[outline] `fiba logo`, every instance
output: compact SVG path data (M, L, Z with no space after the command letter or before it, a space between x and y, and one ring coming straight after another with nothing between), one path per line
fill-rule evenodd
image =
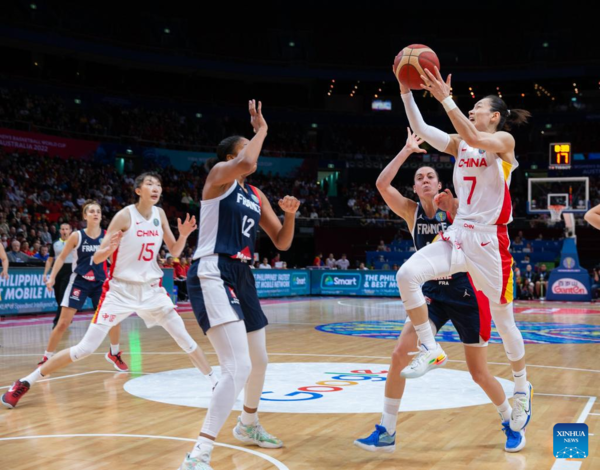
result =
M251 198L257 203L261 203L260 202L258 198L255 194L251 194Z
M159 225L159 221L156 217L153 221L154 225L158 227Z
M563 266L568 269L572 269L574 268L576 264L574 258L570 257L566 257L563 261Z
M442 222L446 220L446 213L444 212L437 212L435 215L435 219L440 222Z

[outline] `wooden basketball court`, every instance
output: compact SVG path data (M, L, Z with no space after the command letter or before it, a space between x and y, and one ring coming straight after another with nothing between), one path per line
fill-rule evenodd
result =
M517 319L531 343L526 345L529 378L535 389L532 421L527 430L527 447L518 454L506 454L499 419L492 403L466 406L475 394L466 374L463 347L458 341L443 344L450 358L441 381L431 373L434 392L430 399L426 393L413 394L413 404L433 408L425 411L406 410L400 412L396 453L372 455L353 446L354 439L368 436L381 416L373 402L383 396L385 371L395 340L383 339L404 315L402 305L394 299L316 298L264 302L270 324L267 337L270 362L282 377L291 376L289 394L281 391L263 395L272 399L267 406L286 407L286 411L259 413L264 429L284 440L285 448L273 450L245 447L230 434L240 412L234 411L226 423L213 454L212 466L219 470L253 469L325 470L334 468L376 470L391 469L600 469L600 365L600 309L596 304L517 303ZM132 317L123 323L121 346L132 373L117 373L104 359L109 340L94 356L75 364L35 386L14 410L0 409L0 468L14 470L177 469L185 453L191 449L207 409L161 402L194 399L195 387L206 397L208 384L200 375L189 381L177 378L178 370L191 369L191 363L162 328L147 329L140 318ZM50 319L7 319L0 323L0 386L4 392L15 380L30 372L41 358L51 328ZM590 427L589 457L583 460L556 460L552 453L554 424L584 422ZM502 345L497 343L488 346L489 365L495 377L512 379ZM215 353L187 307L181 307L188 329L207 353L213 365L217 365ZM76 344L87 329L89 315L77 316L59 349ZM418 388L422 378L407 384L407 395ZM138 388L137 396L123 389L128 382ZM157 388L144 385L155 376ZM366 365L380 365L380 370L365 370ZM452 391L444 398L445 379ZM268 371L265 389L278 385L270 383ZM323 331L315 327L337 323ZM326 385L315 382L321 374ZM342 389L325 393L327 387ZM170 371L172 375L149 375Z

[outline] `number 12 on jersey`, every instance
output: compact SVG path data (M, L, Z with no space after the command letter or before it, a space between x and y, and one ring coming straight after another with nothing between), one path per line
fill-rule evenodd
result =
M255 223L254 219L250 218L246 215L243 217L242 226L242 234L247 237L250 238L251 236L250 231L255 224Z

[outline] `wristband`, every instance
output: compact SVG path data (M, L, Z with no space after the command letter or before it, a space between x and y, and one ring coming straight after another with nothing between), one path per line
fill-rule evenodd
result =
M447 112L449 112L457 107L456 103L454 101L451 96L447 96L441 103L446 111Z

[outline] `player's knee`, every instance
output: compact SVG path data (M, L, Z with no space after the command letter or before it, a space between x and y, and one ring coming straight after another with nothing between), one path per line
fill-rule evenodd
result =
M476 368L468 371L470 372L472 378L475 383L481 386L486 384L490 378L492 376L491 375L488 370Z
M68 321L64 320L61 318L56 325L54 329L58 332L62 334L69 328L70 324L70 320Z
M76 345L70 348L70 356L73 362L81 360L95 352L96 348L94 348L88 343L83 341Z
M394 350L392 354L392 368L402 368L406 366L409 362L409 358L408 353L410 352L410 348L406 345L400 343Z

